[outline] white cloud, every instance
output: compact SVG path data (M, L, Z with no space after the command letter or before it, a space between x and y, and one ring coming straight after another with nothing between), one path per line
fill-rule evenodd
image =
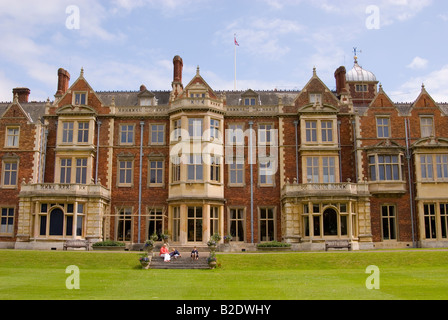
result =
M413 60L408 66L407 64L407 68L414 69L422 69L426 68L428 64L428 60L425 59L417 56Z
M411 78L403 84L396 90L390 93L391 98L396 101L414 102L420 93L421 85L424 84L426 89L428 92L436 102L448 102L448 64L439 69L432 72L424 76Z

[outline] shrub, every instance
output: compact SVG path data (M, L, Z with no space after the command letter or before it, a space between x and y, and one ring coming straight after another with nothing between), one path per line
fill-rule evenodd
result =
M125 243L116 241L108 240L104 241L103 241L95 243L91 246L98 247L104 247L108 246L117 247L124 247L125 245Z
M261 243L256 246L260 248L273 247L277 248L282 247L290 247L291 245L291 244L275 241L270 241L272 242Z

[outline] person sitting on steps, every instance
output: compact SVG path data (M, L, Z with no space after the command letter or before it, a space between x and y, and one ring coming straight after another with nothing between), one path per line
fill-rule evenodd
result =
M192 261L193 260L198 260L199 258L199 253L196 247L197 246L195 246L192 251L191 254Z
M163 259L164 257L164 262L170 262L170 253L168 249L166 244L165 244L161 247L160 251L160 255Z

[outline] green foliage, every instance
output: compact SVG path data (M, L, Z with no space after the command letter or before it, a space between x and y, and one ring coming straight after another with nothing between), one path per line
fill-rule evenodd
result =
M262 248L272 247L275 248L291 247L291 244L275 241L270 241L272 242L267 242L258 244L257 247Z
M125 245L125 243L116 241L108 240L104 241L103 241L95 243L91 246L96 247L124 247Z

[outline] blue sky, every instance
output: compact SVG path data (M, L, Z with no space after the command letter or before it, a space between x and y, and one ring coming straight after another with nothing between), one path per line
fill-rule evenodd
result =
M31 99L41 101L49 98L53 101L57 85L57 71L61 66L71 73L71 83L76 80L82 67L90 84L96 91L137 90L144 83L149 90L170 90L172 78L172 58L179 54L184 60L184 84L188 83L199 65L203 76L214 90L232 90L234 86L234 48L233 35L237 33L237 89L244 90L301 89L311 77L313 67L331 90L335 87L334 71L343 64L349 71L353 66L353 47L358 47L359 65L375 74L394 102L412 102L418 97L422 83L437 102L448 102L448 66L446 34L448 30L448 2L441 0L319 0L114 0L110 1L94 0L0 0L0 101L11 101L13 87L27 87L31 89ZM73 28L73 16L79 18L79 28ZM71 5L79 9L79 17L73 10L67 10Z

